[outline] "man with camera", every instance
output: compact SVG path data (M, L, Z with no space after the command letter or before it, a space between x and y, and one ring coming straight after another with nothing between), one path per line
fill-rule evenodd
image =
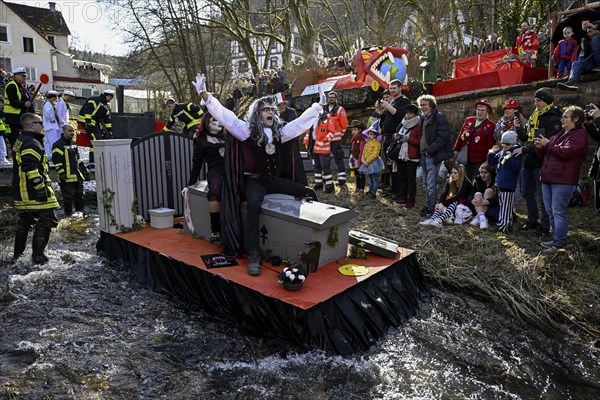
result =
M521 185L522 195L526 203L528 219L521 229L537 229L541 235L548 235L550 224L548 215L545 209L541 194L540 171L542 161L537 157L534 142L534 138L549 138L558 132L561 128L561 110L554 103L554 93L550 88L544 87L536 91L534 95L534 103L535 109L528 121L527 125L523 127L520 121L515 121L514 125L523 146L513 152L514 156L524 155L521 174ZM539 219L538 208L541 204L541 219ZM536 201L536 193L540 200Z
M402 82L396 79L390 82L388 90L391 98L389 101L384 98L376 103L376 108L381 115L380 123L381 133L383 137L382 149L385 155L387 149L393 142L393 136L397 131L399 126L404 118L406 106L410 104L410 100L401 93ZM381 188L389 186L391 180L391 195L395 197L399 195L398 168L395 160L390 160L386 157L384 160L386 164L387 170L381 174Z

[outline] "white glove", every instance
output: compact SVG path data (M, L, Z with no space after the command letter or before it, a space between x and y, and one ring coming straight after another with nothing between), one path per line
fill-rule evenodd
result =
M206 85L206 78L204 74L198 73L196 77L196 81L191 82L196 89L197 93L200 94L204 92L207 92Z
M181 193L184 198L188 192L188 187L185 187L185 188L181 190Z
M327 97L324 91L324 88L322 84L319 84L318 86L319 98L319 104L324 105L328 104L327 103Z

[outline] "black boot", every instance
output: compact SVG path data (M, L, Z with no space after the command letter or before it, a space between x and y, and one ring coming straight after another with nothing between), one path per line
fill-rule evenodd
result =
M220 234L221 230L220 217L220 212L210 212L211 236L209 240L212 243L219 243L221 239L221 235Z
M19 258L23 253L26 247L29 230L22 227L17 227L15 238L13 258L15 260Z
M258 248L253 248L248 251L248 259L249 263L247 267L247 273L250 275L255 276L260 275L261 271L260 264L260 253Z
M51 229L49 228L40 228L36 227L33 235L32 242L32 260L34 264L44 264L49 260L44 253L44 251L48 243Z
M70 216L72 213L72 203L70 202L64 201L64 211L66 216Z
M380 179L379 189L385 188L387 188L390 184L390 173L382 173Z
M307 187L307 189L306 187L307 192L305 195L306 198L310 198L313 201L318 201L318 197L315 191L314 190Z

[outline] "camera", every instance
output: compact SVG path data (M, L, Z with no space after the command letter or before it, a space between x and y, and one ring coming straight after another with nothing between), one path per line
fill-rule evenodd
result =
M535 129L534 134L534 138L538 138L538 139L545 135L545 128L537 128L539 129Z
M591 104L587 104L585 107L585 112L588 113L592 112L594 109L593 105Z

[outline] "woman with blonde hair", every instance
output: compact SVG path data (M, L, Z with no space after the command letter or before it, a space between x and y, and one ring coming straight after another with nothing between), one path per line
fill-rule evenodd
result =
M540 177L544 202L550 221L553 237L551 241L539 243L545 248L544 252L554 252L566 246L569 225L568 210L569 202L579 180L580 170L588 154L589 148L589 141L587 132L583 127L585 116L584 110L576 105L565 108L561 117L562 130L549 138L541 137L533 139L537 155L542 162Z
M461 164L455 164L452 169L444 191L440 197L439 201L435 206L435 210L431 217L418 224L425 225L441 226L445 220L454 215L458 206L466 203L467 199L472 187L472 185L466 175L465 166Z

